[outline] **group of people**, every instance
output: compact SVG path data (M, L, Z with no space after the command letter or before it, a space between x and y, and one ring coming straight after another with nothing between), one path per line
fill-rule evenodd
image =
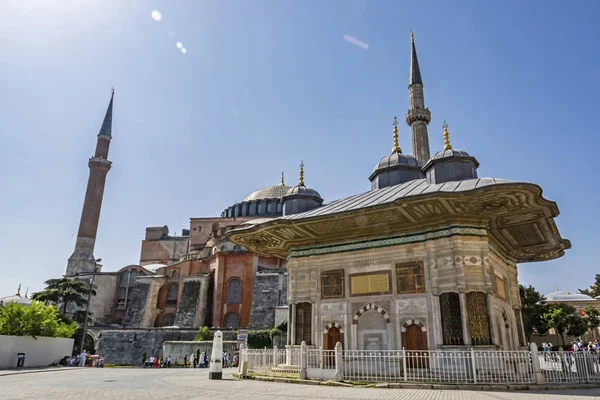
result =
M185 354L182 367L197 368L209 368L209 359L206 352L202 352L198 355L192 353L189 357ZM179 366L177 358L174 363L170 354L166 359L156 356L152 356L144 362L144 367L159 368L167 368ZM231 356L228 352L223 352L222 357L222 364L224 368L238 367L239 357L238 355Z
M98 355L94 355L88 354L86 350L82 350L81 354L70 357L66 356L61 359L58 364L62 366L79 367L92 366L90 367L103 368L104 366L104 359Z
M566 351L578 352L579 351L586 351L594 353L600 352L600 343L598 339L587 342L579 339L575 339L566 347ZM553 351L553 347L552 343L543 343L542 346L544 354L549 354L547 353Z

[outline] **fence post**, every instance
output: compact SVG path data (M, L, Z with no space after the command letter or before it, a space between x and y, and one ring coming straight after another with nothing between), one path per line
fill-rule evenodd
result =
M403 371L403 376L405 383L407 380L407 366L406 355L406 351L404 347L402 349L402 353Z
M343 359L342 346L340 342L337 342L334 349L335 353L335 373L334 380L337 381L342 381L343 379Z
M319 369L323 370L323 350L322 346L320 347L319 348ZM322 374L322 371L321 372Z
M529 347L530 347L530 351L532 362L533 370L535 378L535 383L538 384L542 384L544 383L544 379L543 375L541 371L541 367L539 357L537 346L536 344L532 342Z
M272 363L273 367L276 367L278 365L277 363L278 347L276 346L274 346L272 356Z
M267 369L268 371L267 364L267 347L265 346L263 350L263 360L264 374L267 375Z
M300 371L299 375L300 379L306 379L307 377L307 345L305 341L304 340L301 344L300 349Z
M473 348L472 347L470 352L471 354L471 367L473 378L473 383L477 384L477 374L476 361L475 352Z

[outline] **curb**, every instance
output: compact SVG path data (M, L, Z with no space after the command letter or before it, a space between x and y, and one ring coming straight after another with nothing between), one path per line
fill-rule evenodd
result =
M24 370L15 370L10 372L4 373L0 370L0 378L4 376L10 376L26 374L38 373L51 372L63 371L72 370L77 370L82 368L72 367L65 367L63 368L50 368L46 369Z
M519 392L528 391L533 392L540 391L586 389L600 388L600 384L594 384L562 385L549 384L539 385L500 385L484 384L480 385L436 384L400 383L389 383L387 382L358 385L334 381L306 380L290 378L284 378L268 376L250 375L243 377L238 373L232 373L234 377L240 379L247 379L259 381L296 384L328 386L335 387L368 388L397 389L419 389L442 390L458 390L481 391L500 391L504 392L521 391Z

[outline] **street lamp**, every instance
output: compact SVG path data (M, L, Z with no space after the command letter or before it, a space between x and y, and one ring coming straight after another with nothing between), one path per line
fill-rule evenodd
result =
M87 323L89 312L89 310L95 277L98 270L98 263L102 261L100 258L96 259L92 257L90 260L94 262L94 269L91 278L89 282L88 292L88 296L85 313L82 332L81 343L80 354L84 349L84 344L86 335L87 327Z

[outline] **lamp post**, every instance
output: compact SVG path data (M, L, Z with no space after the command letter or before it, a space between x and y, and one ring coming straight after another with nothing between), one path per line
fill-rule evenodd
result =
M89 309L92 295L93 287L95 278L98 268L97 263L101 262L101 258L95 259L91 258L94 262L94 268L91 279L90 278L88 290L88 295L86 307L83 324L80 353L84 350L84 344L86 335L87 327L87 322L89 313Z

